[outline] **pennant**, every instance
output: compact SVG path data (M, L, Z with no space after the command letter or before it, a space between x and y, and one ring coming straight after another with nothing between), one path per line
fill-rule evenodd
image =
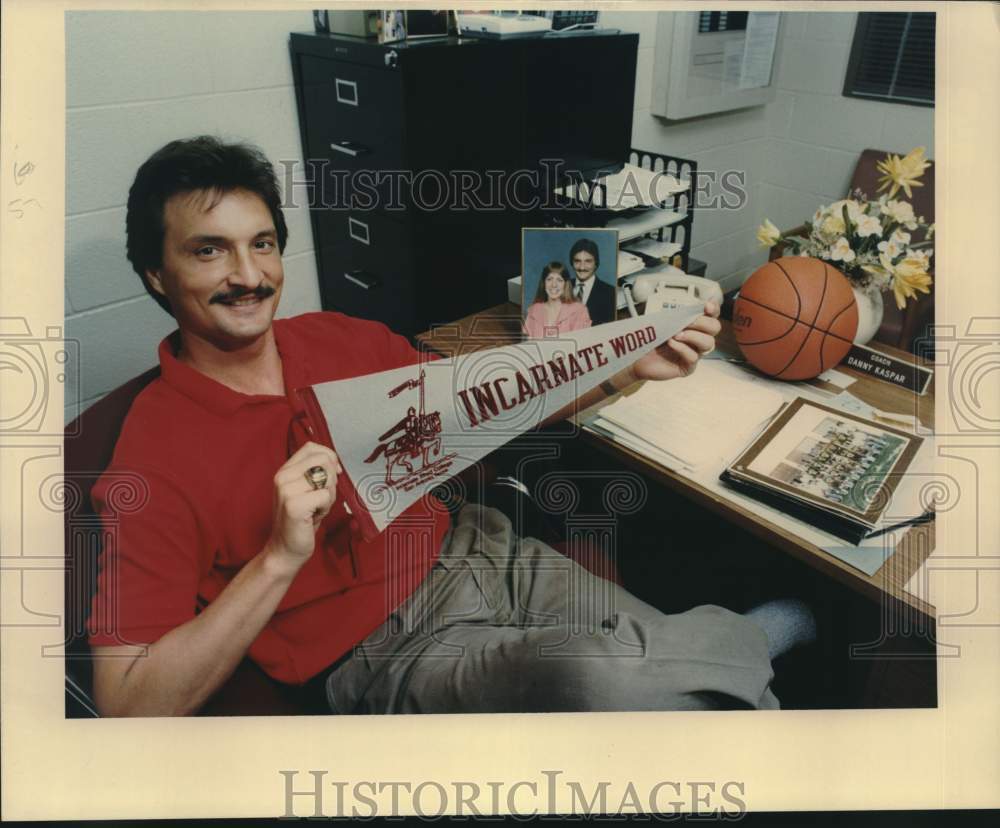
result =
M555 338L538 339L354 378L315 385L313 390L344 471L336 485L368 541L372 539L423 495L520 434L538 426L542 421L669 339L701 315L703 305L682 304L645 316L604 324Z

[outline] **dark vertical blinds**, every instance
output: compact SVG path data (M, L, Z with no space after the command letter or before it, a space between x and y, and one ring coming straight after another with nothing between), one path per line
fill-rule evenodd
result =
M935 75L935 13L859 13L843 92L845 96L866 98L917 105L933 106Z

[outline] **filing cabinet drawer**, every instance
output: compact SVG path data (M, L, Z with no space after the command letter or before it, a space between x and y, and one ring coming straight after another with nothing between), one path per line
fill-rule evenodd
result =
M327 162L315 164L309 174L310 178L316 182L311 195L311 205L317 208L325 208L326 213L341 213L349 210L359 216L374 213L398 223L405 221L410 202L407 183L408 177L397 173L389 174L384 170L351 163L342 163L337 159L323 159Z
M347 169L399 169L402 164L402 95L400 75L395 71L374 69L356 64L302 55L301 65L307 116L307 148L311 157L329 157L334 165Z
M388 220L384 215L374 211L338 211L317 211L320 234L324 244L332 247L354 266L382 274L391 280L413 277L413 256L409 228L404 222Z
M324 308L339 310L348 315L382 322L395 332L405 335L412 335L420 330L415 301L415 288L412 280L395 278L393 273L381 273L358 267L355 263L343 257L341 251L330 248L321 248L320 255L322 265L320 277Z
M376 214L323 211L318 213L320 236L323 240L321 274L324 304L349 314L383 322L399 333L409 334L417 332L415 283L412 258L408 242L408 229L405 225L390 221Z

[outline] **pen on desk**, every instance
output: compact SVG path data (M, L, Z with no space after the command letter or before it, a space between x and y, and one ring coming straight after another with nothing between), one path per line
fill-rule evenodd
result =
M865 536L865 540L881 536L897 529L927 523L933 520L935 516L935 511L929 510L914 518L897 523L872 532Z

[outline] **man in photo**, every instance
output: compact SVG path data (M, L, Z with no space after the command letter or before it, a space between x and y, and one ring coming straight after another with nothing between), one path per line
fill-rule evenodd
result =
M607 283L597 276L600 263L600 255L598 246L592 239L582 238L573 244L570 250L569 259L576 276L576 283L574 287L574 294L586 307L593 325L614 321L616 312L616 286Z
M103 715L186 715L200 710L247 657L276 683L304 688L333 713L376 713L775 708L770 660L796 639L782 633L783 613L736 613L711 605L667 616L534 539L518 539L507 516L495 509L469 503L453 518L429 492L375 540L365 541L335 487L342 468L335 452L312 436L323 431L296 389L418 363L420 354L381 324L326 311L275 320L285 276L281 257L288 235L273 167L256 148L201 137L168 143L142 164L129 193L126 218L128 258L144 285L179 327L159 345L160 374L136 396L122 428L110 466L93 489L94 508L108 527L89 627L96 705ZM714 345L719 308L707 304L704 314L684 330L576 401L586 407L640 379L667 380L686 376ZM141 478L148 494L135 509L116 511L116 480ZM597 247L581 240L578 268L596 283ZM613 589L613 612L586 597Z

